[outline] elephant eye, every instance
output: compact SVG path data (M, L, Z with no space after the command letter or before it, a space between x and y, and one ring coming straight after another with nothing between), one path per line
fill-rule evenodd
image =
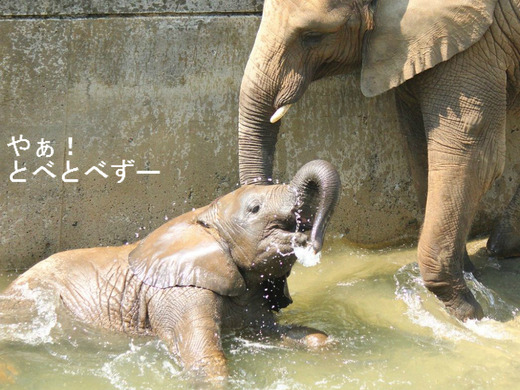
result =
M324 39L327 34L326 33L312 32L308 32L302 35L302 43L304 47L313 47L319 44Z
M260 205L256 205L252 207L251 206L249 210L250 212L250 213L254 214L258 213L260 209Z

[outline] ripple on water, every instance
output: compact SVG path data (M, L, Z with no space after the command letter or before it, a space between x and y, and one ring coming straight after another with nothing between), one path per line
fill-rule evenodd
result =
M175 364L163 344L156 340L149 341L145 343L136 343L132 340L129 345L129 349L126 351L117 355L112 359L105 362L100 369L96 370L93 374L105 378L113 385L115 389L125 390L142 389L153 389L160 385L167 385L170 380L175 377L179 377L181 373L180 369Z
M315 327L329 333L334 341L323 350L313 351L287 346L277 340L259 338L244 332L224 335L223 343L231 373L229 389L397 389L426 387L434 389L490 388L516 388L520 380L520 321L516 315L520 302L518 283L519 266L501 261L489 267L480 265L484 275L478 280L466 274L468 285L484 308L488 317L481 321L460 322L449 316L443 306L423 285L417 264L403 265L415 260L415 250L381 251L362 251L341 247L339 256L324 252L321 264L313 270L295 265L289 283L295 303L280 312L279 321L284 324L293 323ZM32 316L18 316L15 321L9 321L2 309L3 299L0 295L0 365L3 357L19 371L15 388L53 389L57 388L92 389L154 389L159 388L188 389L193 388L163 343L156 339L117 335L91 328L60 315L62 310L51 297L38 290L21 294L32 305Z

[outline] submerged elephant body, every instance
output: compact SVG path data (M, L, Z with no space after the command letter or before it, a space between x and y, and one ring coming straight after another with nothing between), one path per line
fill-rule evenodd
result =
M277 326L273 312L291 303L286 280L296 259L294 247L312 245L317 251L321 250L324 231L337 199L339 191L339 177L334 168L324 161L315 161L304 166L289 185L257 186L244 186L204 207L182 215L168 222L137 243L123 246L72 250L56 254L39 263L15 280L4 293L2 312L8 310L8 304L16 305L23 291L38 289L49 291L77 318L83 322L126 333L156 335L163 340L187 370L211 378L226 377L227 370L220 340L220 329L249 327L266 334L274 334L308 344L325 342L326 335L310 328Z
M266 0L261 25L243 77L240 95L239 130L239 157L241 182L246 183L257 177L266 180L272 175L272 166L280 119L302 95L312 80L361 68L361 89L366 96L374 96L394 88L401 129L404 135L413 180L425 217L418 246L418 259L425 285L443 301L450 312L461 319L483 317L482 309L465 284L463 276L463 263L469 263L465 245L479 201L505 167L506 110L520 108L520 0L446 0L440 1L412 0L310 0L302 1ZM503 222L491 237L489 249L507 256L520 251L520 202L513 200ZM513 243L512 248L499 242L503 237Z

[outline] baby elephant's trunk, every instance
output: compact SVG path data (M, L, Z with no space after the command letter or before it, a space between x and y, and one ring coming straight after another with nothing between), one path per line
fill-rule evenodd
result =
M310 236L310 242L316 253L320 251L322 247L326 227L339 197L339 193L341 185L339 175L336 169L328 162L321 160L315 160L304 165L296 174L290 184L290 186L296 189L301 205L301 216L312 221L312 228Z

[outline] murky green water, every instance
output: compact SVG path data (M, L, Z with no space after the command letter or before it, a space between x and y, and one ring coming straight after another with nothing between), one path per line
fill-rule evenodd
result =
M288 282L295 303L282 311L279 320L312 326L324 330L335 340L323 351L310 351L285 347L274 341L257 341L235 334L225 336L224 344L231 372L230 389L481 389L520 388L520 319L514 319L520 307L520 259L503 261L490 260L480 252L472 258L481 273L480 281L470 280L470 284L489 317L482 321L463 324L449 317L439 302L421 286L414 248L376 251L352 249L336 243L322 258L321 264L312 268L296 265ZM42 320L0 326L0 366L11 375L12 384L0 386L7 389L127 389L190 388L191 384L184 380L162 343L152 338L131 338L90 328L67 319L56 320L55 312L45 313L46 301L41 301ZM0 289L4 288L13 277L4 275L0 279ZM478 248L484 244L480 241L471 245Z

